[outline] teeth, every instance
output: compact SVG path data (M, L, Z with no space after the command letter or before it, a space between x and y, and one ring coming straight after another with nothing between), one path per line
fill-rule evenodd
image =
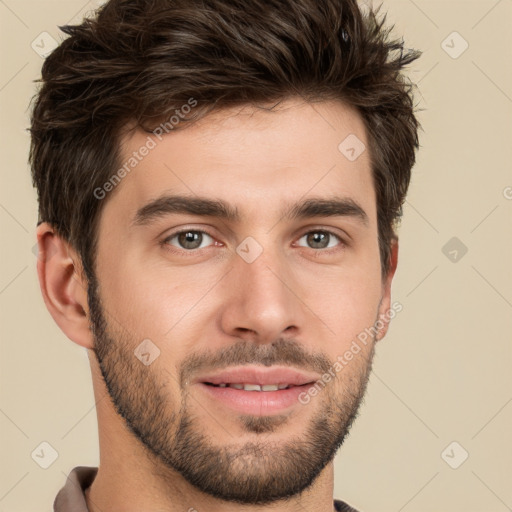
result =
M241 390L250 391L275 391L285 389L290 386L287 384L277 384L259 385L255 384L231 383L229 384L224 383L216 385L219 387L230 387Z
M244 383L243 388L245 391L261 391L262 389L260 385L254 384L245 384Z

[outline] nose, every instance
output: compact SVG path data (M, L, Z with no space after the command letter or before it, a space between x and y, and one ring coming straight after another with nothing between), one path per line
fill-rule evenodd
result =
M223 287L224 293L221 315L221 326L224 332L235 337L259 343L270 343L281 337L288 337L297 336L301 329L301 325L307 315L304 306L297 293L298 284L294 282L292 273L284 255L265 249L257 259L249 263L235 253L233 257L234 268L228 273Z

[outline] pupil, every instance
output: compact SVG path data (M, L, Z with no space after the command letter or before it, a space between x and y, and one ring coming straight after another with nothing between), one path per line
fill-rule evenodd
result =
M193 249L199 247L201 241L200 237L201 237L200 233L194 232L186 232L180 234L180 244L184 247L189 249ZM199 243L196 242L199 240Z
M315 232L315 233L310 235L309 238L310 243L316 248L321 247L323 247L322 248L327 246L326 242L328 237L326 233L319 232Z

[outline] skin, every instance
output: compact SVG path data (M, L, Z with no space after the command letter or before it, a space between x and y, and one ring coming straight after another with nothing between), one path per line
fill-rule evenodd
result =
M371 175L369 150L351 163L337 148L350 133L369 145L360 114L340 102L305 103L290 97L272 112L247 106L216 111L187 128L168 134L106 198L100 218L95 271L99 290L88 289L77 253L44 222L37 230L40 255L38 272L43 298L54 320L70 339L88 350L96 401L100 446L100 470L85 496L91 512L118 510L125 512L156 511L333 511L333 457L354 419L365 390L376 342L384 337L388 329L392 279L397 266L398 242L393 241L390 271L382 278L378 245L376 198ZM384 327L323 389L305 405L297 403L284 413L270 416L244 415L217 403L194 384L193 357L202 363L201 371L207 371L209 362L277 363L314 371L330 367L350 346L357 336L380 318ZM221 199L238 208L243 218L238 223L204 216L170 214L142 227L130 224L138 209L164 192ZM355 200L369 216L367 226L350 216L322 217L290 220L282 217L282 206L314 197L331 198L334 194ZM208 231L199 250L186 250L172 234L180 228ZM145 143L148 134L135 129L122 138L122 153L127 158ZM134 350L146 338L160 349L160 355L147 367L134 356ZM248 264L235 250L250 235L264 249L258 258ZM341 238L331 237L328 249L312 246L306 234L327 230ZM212 467L204 469L202 484L189 482L204 460L216 460ZM220 454L237 456L228 464L212 458Z

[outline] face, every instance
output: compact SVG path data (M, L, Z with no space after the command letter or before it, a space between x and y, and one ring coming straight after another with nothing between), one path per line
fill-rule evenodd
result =
M349 362L339 363L358 335L374 325L389 303L381 272L377 232L376 207L368 150L355 160L347 158L337 147L352 133L367 146L364 124L356 112L337 102L309 104L289 99L272 112L248 107L219 111L184 129L160 137L137 131L123 138L122 151L126 163L136 153L147 153L105 200L99 225L95 283L89 288L89 306L97 359L116 410L161 471L177 472L201 491L220 499L249 504L263 504L294 495L308 487L333 458L356 415L370 372L375 339L369 339Z

